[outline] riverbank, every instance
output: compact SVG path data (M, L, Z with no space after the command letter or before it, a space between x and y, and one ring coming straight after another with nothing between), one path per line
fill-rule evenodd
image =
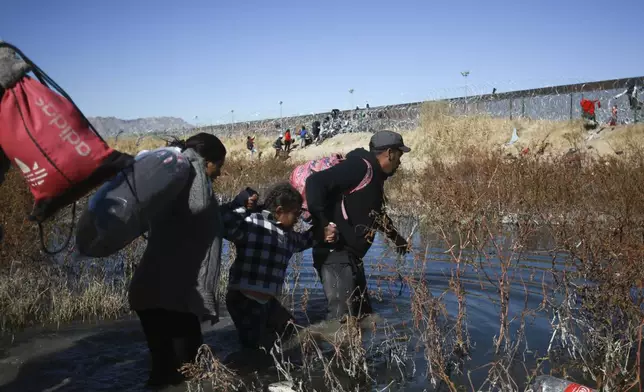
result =
M641 294L631 290L644 281L644 270L640 265L644 255L644 152L641 125L603 130L587 141L584 132L569 123L554 125L544 145L540 130L548 124L543 122L520 123L519 140L512 146L500 146L512 133L506 129L517 122L485 118L445 118L439 113L432 118L442 118L440 123L424 122L424 128L404 133L405 140L414 150L403 162L403 170L386 183L391 208L398 215L416 219L414 229L425 236L415 237L414 252L401 265L386 248L369 260L369 265L392 274L378 281L400 284L409 293L405 303L396 302L396 307L408 309L413 327L411 334L424 348L426 365L431 366L430 379L449 381L454 375L449 368L469 368L467 356L477 341L470 341L470 301L482 306L482 300L468 297L472 276L463 273L476 273L493 289L482 298L496 316L492 354L486 357L488 379L510 387L512 382L503 373L512 365L526 339L524 325L533 314L549 314L549 331L554 343L540 349L541 361L529 364L526 377L546 370L582 374L594 383L616 389L632 384L638 375L633 349L640 346ZM126 291L132 264L138 260L142 244L136 244L116 256L117 271L104 260L78 261L71 250L53 260L40 251L36 227L23 220L33 203L21 177L13 170L0 189L0 217L6 237L1 247L0 310L3 331L9 332L44 323L56 325L76 320L116 319L128 313ZM367 144L369 135L347 133L326 141L321 146L294 152L291 161L276 161L269 154L252 161L246 153L243 138L225 141L231 153L222 177L216 181L216 192L229 198L246 185L262 191L276 181L284 181L296 163L337 150L343 152ZM542 265L526 276L514 274L513 267L526 263L525 254L537 232L545 232L545 245L539 248L551 265ZM446 284L442 294L428 291L434 284L425 274L439 258L445 262L442 279ZM523 310L522 301L509 294L528 286L542 294L541 303ZM124 139L116 147L132 153L163 144L145 139L139 142ZM372 288L374 296L390 300L397 295L384 285ZM434 236L432 259L427 260L428 235ZM297 278L290 279L289 291L296 292ZM512 154L512 148L520 151L528 146L528 154ZM268 139L260 141L260 149L267 150ZM579 336L570 335L576 328L585 332ZM613 374L609 380L601 374Z
M423 168L427 161L437 160L445 162L455 162L467 155L468 150L498 153L504 155L519 156L524 149L528 148L528 153L549 157L563 155L571 149L585 151L596 157L618 154L634 146L644 145L644 124L610 126L602 125L595 130L585 131L581 120L569 121L551 121L543 120L495 118L484 116L453 116L441 105L429 104L421 109L421 125L413 130L401 131L405 138L406 144L412 148L412 152L405 156L404 167L417 169ZM345 153L360 147L367 148L371 133L342 133L326 140L319 146L312 145L305 148L295 148L291 155L291 161L298 162L313 159L336 152ZM158 138L151 136L113 139L108 140L115 148L132 153L161 146L165 142ZM236 137L227 136L222 138L230 153L235 156L250 158L246 145L246 134L240 133ZM272 144L278 135L277 131L273 136L257 136L255 140L256 147L263 155L263 159L272 158L274 151ZM518 139L511 144L513 129L517 130Z

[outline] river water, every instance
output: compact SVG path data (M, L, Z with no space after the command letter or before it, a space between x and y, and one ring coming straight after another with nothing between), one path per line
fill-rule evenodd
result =
M0 391L142 391L147 377L148 362L147 349L139 323L134 317L121 320L47 328L33 328L12 337L3 337L0 354ZM439 236L415 234L416 253L401 260L391 256L382 240L377 240L365 260L375 313L376 328L366 326L363 339L372 379L367 389L390 391L414 391L433 390L427 375L427 363L420 333L414 326L410 303L413 288L400 277L405 276L425 280L429 292L443 303L450 318L445 323L446 337L459 308L456 297L450 289L449 278L456 265L447 251L448 247ZM517 256L505 252L511 248L512 236L501 239L502 254L497 254L499 248L491 248L476 257L469 255L470 264L463 266L462 281L465 292L470 348L463 376L452 370L452 378L459 384L480 386L486 378L488 370L484 366L494 359L493 338L499 334L499 317L498 294L488 279L495 281L501 258ZM545 237L537 237L525 245L519 263L513 263L509 313L513 317L524 314L526 309L538 309L542 301L542 284L550 280L548 271L553 267L553 258L546 250L550 245ZM311 260L310 250L293 260L289 280L291 284L297 277L298 285L291 293L296 318L303 324L310 322L321 331L331 333L335 325L323 323L325 299ZM530 368L536 354L545 352L552 333L547 312L541 311L526 319L527 347L522 346L516 366L509 367L513 378L521 385L525 380L524 362ZM222 359L238 350L236 332L229 318L225 317L215 326L203 325L205 339L217 357ZM301 310L301 299L305 288L308 296L306 316ZM515 337L519 322L515 320L510 324L511 336ZM277 381L276 369L269 369L265 373ZM181 391L187 389L182 385L168 390Z

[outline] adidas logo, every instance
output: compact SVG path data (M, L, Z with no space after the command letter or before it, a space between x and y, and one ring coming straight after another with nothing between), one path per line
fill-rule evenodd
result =
M33 187L37 187L41 185L45 182L44 179L48 174L45 168L39 168L38 162L34 162L32 169L23 162L17 158L15 158L15 162L22 172L25 178L29 184Z

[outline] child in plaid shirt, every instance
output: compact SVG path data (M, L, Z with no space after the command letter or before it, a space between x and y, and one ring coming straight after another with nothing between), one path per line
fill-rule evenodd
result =
M293 317L281 304L277 298L281 294L289 261L293 254L311 248L318 240L311 229L301 233L292 231L301 213L302 195L288 183L277 184L268 194L262 211L252 213L244 207L222 212L225 229L225 238L235 244L237 252L236 258L230 268L226 306L238 332L241 343L245 348L263 348L270 350L277 337L283 335ZM325 242L334 242L336 238L335 224L330 224L324 230ZM255 193L253 200L258 199ZM246 215L243 219L240 215Z

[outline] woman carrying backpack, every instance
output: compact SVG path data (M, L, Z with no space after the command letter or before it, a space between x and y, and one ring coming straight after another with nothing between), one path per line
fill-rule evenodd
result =
M170 208L150 222L147 247L141 260L134 273L129 291L129 304L138 316L145 334L151 357L152 366L147 384L153 388L180 383L185 380L178 370L184 363L193 361L202 342L201 322L208 320L215 324L219 317L219 308L216 298L220 272L223 226L219 205L211 184L220 174L226 158L226 149L220 140L212 134L200 133L184 141L172 141L171 145L179 147L192 166L189 183L177 197ZM251 195L244 192L233 203L244 205L250 199Z

